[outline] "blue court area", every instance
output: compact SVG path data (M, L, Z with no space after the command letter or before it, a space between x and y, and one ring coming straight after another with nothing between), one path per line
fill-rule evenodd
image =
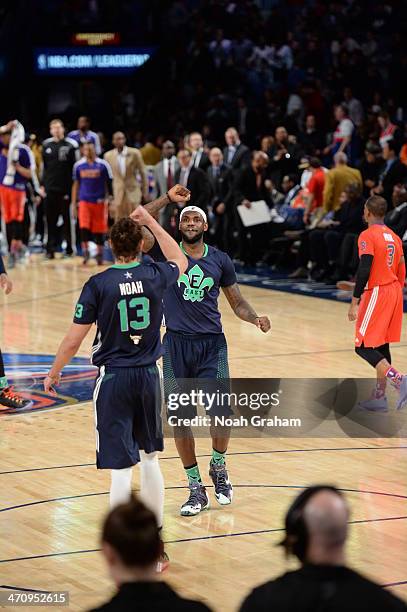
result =
M15 414L23 412L31 412L35 413L40 411L72 406L80 402L92 400L94 382L98 369L90 364L89 358L75 357L64 369L61 383L58 387L58 396L54 397L43 392L43 379L50 368L54 359L54 355L35 355L16 353L3 353L6 374L10 384L14 386L22 397L33 400L34 404L27 410L16 410L0 406L0 415Z
M270 289L304 296L322 298L342 302L350 302L352 295L351 291L344 291L337 289L335 285L330 285L320 282L304 279L297 280L293 279L289 279L287 274L275 272L268 268L244 268L236 266L238 282L243 285L247 285L264 289ZM407 312L407 296L405 293L404 298L404 312Z

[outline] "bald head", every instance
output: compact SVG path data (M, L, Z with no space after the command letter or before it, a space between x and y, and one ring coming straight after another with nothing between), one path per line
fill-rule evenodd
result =
M348 160L347 155L343 152L339 152L334 155L334 161L335 165L346 165Z
M317 564L335 564L343 562L344 548L347 536L347 524L349 517L349 510L345 500L340 494L328 489L323 489L313 495L305 505L303 513L304 520L308 533L308 545L306 559L309 562Z
M217 147L213 147L210 151L209 156L210 161L212 165L217 166L218 166L222 163L223 159L223 155L221 149Z

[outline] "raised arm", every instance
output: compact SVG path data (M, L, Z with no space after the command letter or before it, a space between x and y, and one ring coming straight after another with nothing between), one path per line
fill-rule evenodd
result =
M184 273L188 266L188 262L186 257L176 242L158 223L148 212L145 207L139 206L131 213L130 217L140 225L146 227L153 235L157 241L166 260L173 262L178 266L180 275Z
M269 331L271 327L271 322L267 316L258 316L253 308L242 295L240 291L239 285L236 283L227 287L223 287L222 289L230 305L236 316L243 320L253 324L265 333Z
M184 187L178 184L176 184L165 194L150 202L144 205L144 209L153 217L157 215L160 210L170 203L184 204L188 202L190 198L190 191ZM153 246L155 242L154 236L146 227L142 227L142 231L144 244L143 249L144 252L148 252Z

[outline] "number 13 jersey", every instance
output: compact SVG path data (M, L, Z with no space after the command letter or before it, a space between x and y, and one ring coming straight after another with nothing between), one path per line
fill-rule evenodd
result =
M121 367L145 366L154 364L162 356L162 347L160 337L160 328L163 315L163 296L166 289L178 281L179 271L178 266L171 262L153 263L140 263L134 262L130 264L117 264L102 272L91 277L84 285L76 307L73 322L79 324L97 323L97 333L93 344L91 361L95 366L107 365Z

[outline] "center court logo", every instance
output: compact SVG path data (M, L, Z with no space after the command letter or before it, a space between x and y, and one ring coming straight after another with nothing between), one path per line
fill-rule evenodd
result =
M24 399L33 400L33 405L27 410L17 410L5 407L0 405L0 417L15 414L20 414L28 412L35 413L45 410L72 406L80 402L91 401L93 392L94 382L97 372L97 368L91 365L88 358L77 357L73 358L70 364L64 368L60 384L57 389L59 395L53 396L46 394L43 390L43 381L54 360L54 355L35 355L15 353L3 354L5 364L5 368L9 384L13 386Z
M193 302L197 301L201 302L204 297L204 290L210 291L214 284L214 279L210 277L204 277L204 273L198 264L195 264L188 272L188 274L182 274L178 281L180 288L182 284L185 285L183 296L184 300Z

